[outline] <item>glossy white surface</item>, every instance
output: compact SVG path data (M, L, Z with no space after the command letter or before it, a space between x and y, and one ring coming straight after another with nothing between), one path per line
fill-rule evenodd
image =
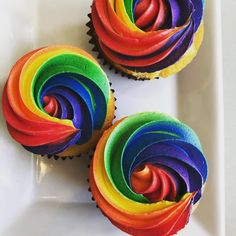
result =
M222 13L223 25L223 54L224 76L224 102L225 106L224 110L225 116L225 141L226 179L226 235L234 235L236 231L236 216L235 212L236 206L236 189L231 186L235 186L236 172L235 145L236 121L236 108L235 104L236 96L235 90L236 86L236 82L235 78L236 72L236 68L235 64L236 58L236 32L231 30L235 28L236 16L235 12L236 6L236 0L225 0L222 5L223 15Z
M224 236L224 174L223 137L222 84L220 31L213 22L220 23L219 0L212 2L208 2L206 13L206 32L204 44L193 63L176 77L154 81L138 82L122 78L110 71L104 66L116 92L118 110L116 114L118 118L141 111L160 111L174 115L193 127L200 136L209 164L210 173L205 195L198 209L194 214L188 226L178 235L193 236ZM88 159L63 160L55 161L37 157L33 158L9 137L1 114L0 119L0 218L0 236L35 236L94 235L125 235L112 226L90 200L90 194L87 190ZM91 1L57 0L21 0L21 6L17 0L5 1L0 0L0 33L1 37L0 48L0 80L1 92L9 70L16 59L31 49L41 46L59 43L76 45L88 51L92 48L88 42L89 38L86 34L88 29L85 25L88 20L87 14L90 10Z

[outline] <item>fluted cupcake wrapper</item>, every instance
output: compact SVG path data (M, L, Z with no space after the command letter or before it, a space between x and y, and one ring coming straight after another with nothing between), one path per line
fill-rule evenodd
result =
M95 203L96 208L99 209L103 216L105 216L109 221L109 219L102 210L97 203L95 199L91 190L90 180L89 176L87 179L88 185L88 192L89 192L91 196L91 200ZM89 163L88 167L89 173L90 171L90 165ZM91 162L93 158L93 154L90 159Z
M87 35L91 37L90 38L89 43L94 46L93 47L92 51L96 52L97 54L97 59L103 60L102 61L102 63L103 65L108 67L110 71L112 71L116 74L120 74L122 78L123 77L137 81L142 81L151 80L147 78L137 78L137 77L130 74L128 74L123 71L117 66L108 59L104 54L99 45L97 36L92 22L91 13L89 13L88 16L89 20L87 24L85 25L90 29L87 31ZM156 79L159 79L159 77L156 77Z
M83 156L86 156L87 157L91 155L90 153L89 155L90 152L95 150L95 148L92 149L86 153L82 153L77 155L71 156L66 156L50 155L41 155L41 157L47 157L45 158L56 160L56 161L61 159L62 160L73 160L75 158L79 158Z

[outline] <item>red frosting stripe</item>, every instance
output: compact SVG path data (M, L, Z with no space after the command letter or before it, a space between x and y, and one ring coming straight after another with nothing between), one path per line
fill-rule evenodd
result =
M135 22L138 27L140 28L144 28L148 26L149 23L153 21L156 15L156 12L158 12L158 3L154 0L148 1L150 0L143 0L145 1L140 1L140 3L138 4L135 12L140 10L138 9L140 5L144 2L148 2L146 4L146 10L142 5L141 8L141 14L137 14L140 16L138 18L136 15L135 13L136 18Z
M57 115L59 111L59 105L57 101L54 97L48 96L44 96L43 98L44 106L44 110L50 115L54 117L57 117Z
M121 59L118 57L116 57L115 53L110 50L107 48L102 44L100 45L104 53L114 62L118 64L132 66L137 66L141 67L144 64L149 65L153 65L151 64L159 62L162 60L172 52L178 42L163 52L159 54L158 55L151 58L142 59L138 59L134 61L132 60Z
M146 198L150 200L150 202L157 202L166 199L170 199L168 200L173 201L176 199L177 193L174 181L171 176L167 173L163 171L163 170L151 165L145 165L145 166L142 170L138 170L134 171L131 177L131 183L134 191L139 194L143 194Z
M14 139L19 142L23 145L29 145L34 146L43 145L49 143L59 142L64 140L72 135L78 131L78 130L72 127L63 125L59 123L51 122L40 117L36 115L27 108L20 98L20 94L19 85L20 75L23 67L29 58L36 52L41 49L38 49L23 56L15 65L12 69L3 93L2 101L4 109L3 108L4 115L7 119L8 123L8 128L9 132ZM26 136L29 135L30 139ZM56 128L57 132L54 132Z
M164 4L164 0L159 0L159 7L155 22L154 23L151 28L147 29L150 31L153 31L159 29L161 27L162 27L166 20L167 14L166 5Z

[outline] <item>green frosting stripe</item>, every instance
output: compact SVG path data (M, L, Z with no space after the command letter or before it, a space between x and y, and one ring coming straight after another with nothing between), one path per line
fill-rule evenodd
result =
M101 90L104 96L107 103L109 99L109 92L110 92L108 79L107 79L105 74L99 66L94 63L90 60L80 55L68 54L62 54L51 58L43 64L41 66L35 75L33 79L32 98L35 93L38 97L34 98L38 104L39 100L39 96L42 88L45 83L51 78L56 75L64 73L72 73L84 76L96 84Z
M134 16L133 11L133 0L128 0L124 1L124 2L126 10L127 13L131 21L134 23L134 19L133 14Z

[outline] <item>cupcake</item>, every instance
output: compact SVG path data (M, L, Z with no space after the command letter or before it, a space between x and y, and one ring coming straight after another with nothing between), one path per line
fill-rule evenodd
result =
M90 168L90 186L93 197L99 207L106 217L117 227L130 235L139 236L164 236L173 235L186 226L193 210L198 204L202 196L203 190L207 177L208 168L206 160L203 154L201 145L197 136L191 128L177 120L164 114L147 112L127 117L118 121L104 133L97 146Z
M204 0L165 1L161 0L119 0L115 1L101 0L94 0L92 5L91 22L87 25L91 28L88 33L93 37L92 42L105 60L118 70L128 75L137 79L152 79L160 77L167 77L180 71L193 60L202 42L203 36L203 22Z
M19 143L27 150L35 154L44 155L66 157L76 156L87 152L94 147L102 134L107 128L111 126L114 118L114 98L106 75L94 58L84 51L76 47L59 45L40 48L30 52L19 59L13 67L10 73L3 92L2 101L3 113L6 120L8 130L13 139Z

